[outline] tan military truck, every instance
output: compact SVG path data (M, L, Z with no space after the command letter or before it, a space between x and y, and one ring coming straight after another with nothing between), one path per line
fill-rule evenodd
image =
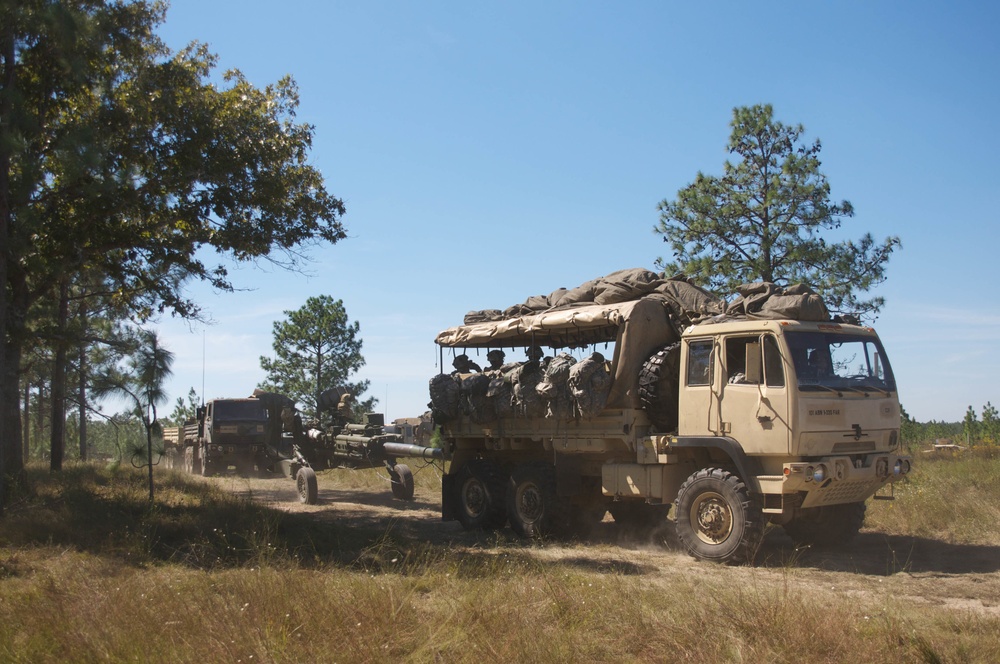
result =
M846 543L862 527L866 500L908 473L911 461L899 451L900 409L893 374L879 338L872 328L830 320L822 301L807 290L755 285L730 305L682 281L664 279L643 270L629 270L500 311L472 312L464 324L437 335L444 365L444 350L524 349L527 359L490 372L440 374L431 381L432 408L451 462L443 483L443 519L458 519L466 529L510 526L523 537L585 529L610 514L627 528L652 525L665 519L671 506L679 540L695 558L738 564L752 559L767 521L780 524L795 541L819 544ZM589 293L582 301L573 294L581 289Z

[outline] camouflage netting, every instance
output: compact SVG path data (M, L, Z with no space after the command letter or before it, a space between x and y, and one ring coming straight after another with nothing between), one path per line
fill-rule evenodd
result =
M598 352L578 363L566 354L539 362L538 357L505 370L486 372L489 379L466 382L460 377L440 376L431 381L432 404L437 414L451 418L461 412L477 421L511 414L522 417L593 417L605 407L644 408L639 393L639 378L644 366L656 352L678 341L682 332L692 324L736 318L791 319L807 321L826 321L831 318L821 298L803 285L784 288L768 283L745 284L738 289L738 297L729 304L682 277L667 278L642 268L619 271L570 289L560 288L547 295L538 295L503 310L489 309L467 313L464 325L441 331L436 340L440 346L454 348L495 348L510 347L581 348L602 343L614 343L614 356L609 364Z

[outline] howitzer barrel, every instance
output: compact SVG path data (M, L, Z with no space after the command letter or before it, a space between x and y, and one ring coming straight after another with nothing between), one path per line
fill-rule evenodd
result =
M384 453L389 456L410 457L417 457L425 459L443 459L444 450L439 448L433 448L410 444L386 442L383 446Z

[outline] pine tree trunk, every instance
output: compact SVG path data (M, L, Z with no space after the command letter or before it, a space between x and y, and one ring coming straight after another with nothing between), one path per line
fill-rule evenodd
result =
M80 340L78 356L78 378L79 428L79 440L80 460L85 462L88 458L87 421L87 395L86 391L87 383L87 344ZM86 307L85 298L81 301L80 314L81 330L86 330Z
M52 371L51 406L50 461L50 471L58 471L62 469L64 453L66 422L66 389L67 385L66 368L67 361L66 336L68 317L68 284L64 279L60 285L60 296L58 314L56 348L55 358Z

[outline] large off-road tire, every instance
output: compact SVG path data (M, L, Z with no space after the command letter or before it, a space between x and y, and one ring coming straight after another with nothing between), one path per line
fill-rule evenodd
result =
M736 474L720 468L701 469L690 476L680 488L675 504L676 526L677 537L691 555L698 559L729 564L742 564L753 559L763 533L764 519L759 501L751 496L745 483Z
M651 355L643 365L639 375L638 394L644 410L656 429L663 432L675 431L678 423L678 398L680 351L680 343L675 343L663 347Z
M204 477L210 477L218 473L216 464L209 460L207 454L207 450L203 447L200 468L201 475Z
M396 463L390 471L391 485L393 496L398 499L408 501L413 500L414 494L414 479L413 474L407 465Z
M512 529L521 537L534 538L558 533L568 525L568 505L557 496L554 468L549 464L540 462L524 464L515 468L507 484L506 495L507 517Z
M861 502L800 509L789 523L784 524L783 528L790 538L798 544L821 546L835 546L849 543L857 534L863 525L866 511L866 504Z
M312 505L317 503L318 499L318 483L316 475L312 468L306 467L301 467L296 476L296 486L300 502L306 504Z
M507 479L498 465L488 460L471 460L459 470L455 482L457 518L465 530L483 529L488 530L503 528L507 520L505 496Z
M631 530L646 531L661 525L665 522L670 508L670 504L649 504L636 500L624 500L611 503L608 507L616 523L623 527Z

